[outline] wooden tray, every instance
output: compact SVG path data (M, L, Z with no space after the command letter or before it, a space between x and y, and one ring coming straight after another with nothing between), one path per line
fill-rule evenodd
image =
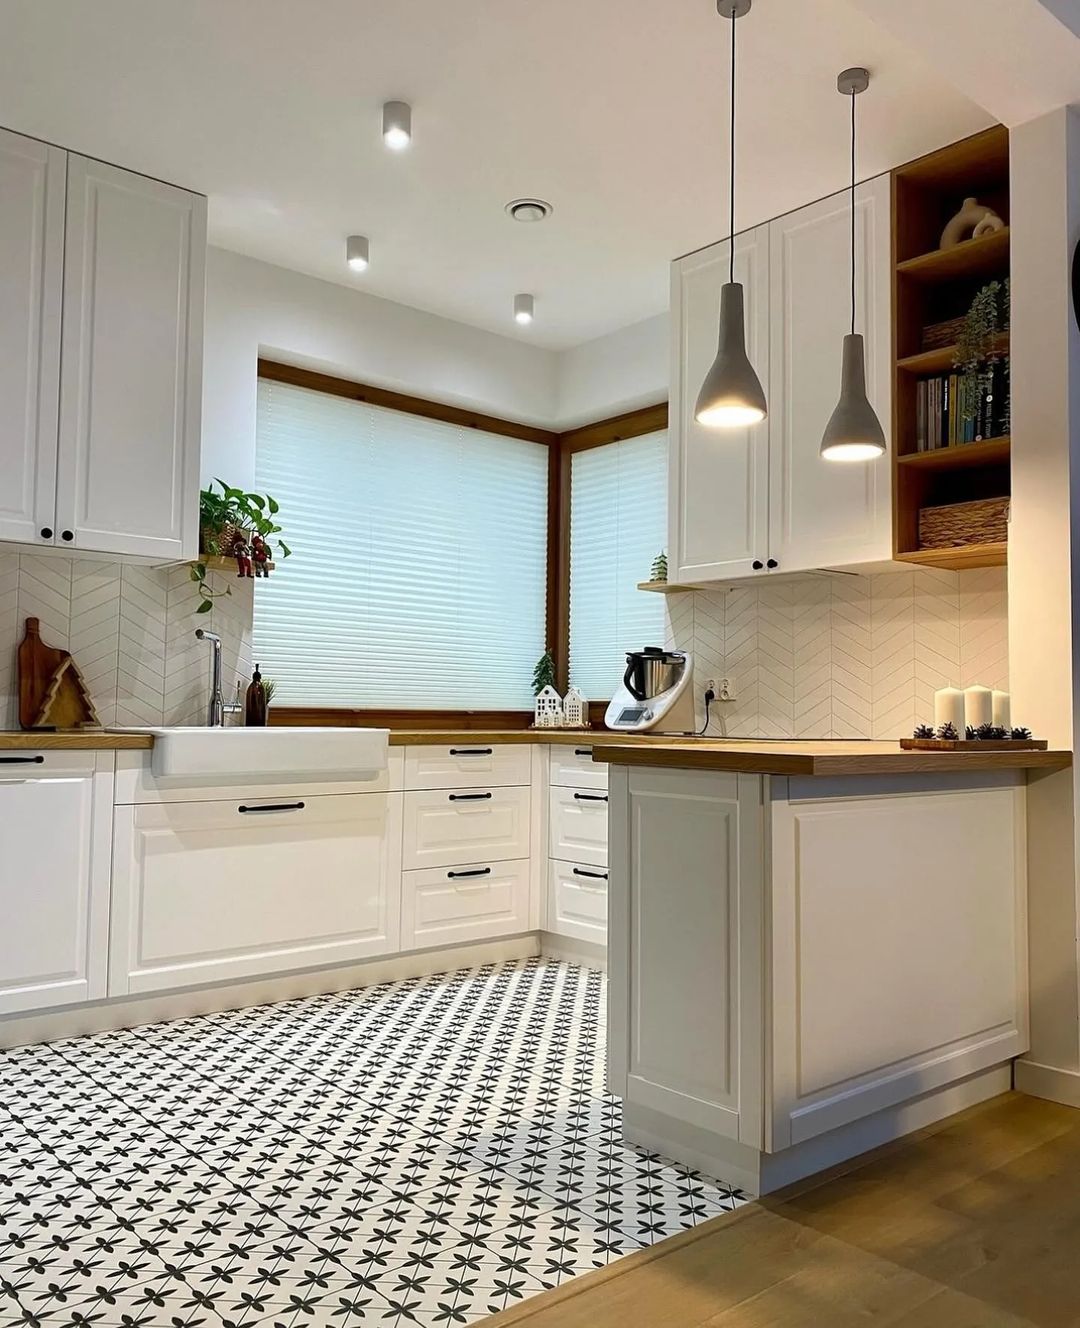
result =
M1048 741L1032 739L1020 740L1011 739L991 740L928 739L900 739L900 747L905 750L928 751L1003 750L1048 750Z

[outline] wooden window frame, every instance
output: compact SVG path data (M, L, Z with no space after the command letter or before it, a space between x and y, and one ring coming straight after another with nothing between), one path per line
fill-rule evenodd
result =
M574 453L665 429L669 419L667 401L561 433L259 357L257 377L519 440L542 444L549 448L546 638L555 662L557 687L565 692L569 673L570 510L571 460ZM532 711L313 707L275 707L270 711L274 725L370 726L418 730L523 729L532 724ZM590 701L590 720L601 721L606 701Z

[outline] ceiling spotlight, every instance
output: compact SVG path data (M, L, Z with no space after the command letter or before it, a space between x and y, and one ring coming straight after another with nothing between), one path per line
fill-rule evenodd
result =
M352 235L347 238L347 264L354 271L361 272L367 269L369 265L369 242L366 236Z
M505 210L512 219L519 222L528 223L536 222L546 219L553 211L552 205L543 200L536 198L520 198L512 201L505 205Z
M533 321L535 301L532 294L521 293L514 296L514 317L517 324L528 325Z
M411 107L403 101L389 101L383 105L383 136L386 146L395 151L401 151L408 147L411 141Z

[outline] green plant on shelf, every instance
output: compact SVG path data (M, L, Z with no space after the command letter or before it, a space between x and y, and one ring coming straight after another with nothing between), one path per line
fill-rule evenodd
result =
M208 585L205 558L230 556L232 539L238 532L247 536L258 535L264 540L272 556L289 557L292 549L279 537L283 528L276 520L281 507L275 498L229 486L216 478L200 495L200 560L191 566L190 577L199 589L201 600L196 613L209 613L215 599L231 594L231 587L217 591Z
M665 550L657 555L652 564L649 580L653 583L666 583L668 579L668 560Z
M962 397L965 420L973 421L980 401L993 390L995 368L1004 358L996 341L1010 327L1011 309L1010 280L990 281L977 292L963 320L954 355L954 366L970 389ZM1004 432L1009 432L1009 394L1006 389Z

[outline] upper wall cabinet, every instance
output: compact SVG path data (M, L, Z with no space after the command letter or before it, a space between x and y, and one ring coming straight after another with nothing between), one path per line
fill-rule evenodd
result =
M0 129L0 339L0 540L37 541L40 529L54 526L60 353L60 323L63 268L65 187L65 152Z
M715 353L719 288L726 277L726 241L673 264L672 309L674 348L672 391L670 538L671 581L706 581L888 561L891 556L891 472L888 458L856 464L823 461L819 455L821 436L839 396L842 339L850 329L850 197L845 191L736 237L736 278L747 286L747 350L768 393L769 419L748 430L722 431L700 427L692 418L696 394ZM858 187L855 231L858 265L857 326L866 342L868 393L888 434L890 415L889 180L883 176Z
M0 538L165 561L194 556L197 550L199 451L206 200L200 195L6 133L0 140L4 208L0 223L0 293L4 296L1 343L7 352L0 367L0 461L16 482L0 494Z
M719 432L699 425L693 417L697 394L717 351L719 295L729 276L729 243L724 241L676 262L672 267L671 312L674 337L672 362L669 461L669 558L671 580L715 580L753 575L755 561L764 559L768 541L769 497L768 432L762 426ZM763 383L768 383L770 298L769 227L763 226L735 237L735 279L744 286L747 351Z

